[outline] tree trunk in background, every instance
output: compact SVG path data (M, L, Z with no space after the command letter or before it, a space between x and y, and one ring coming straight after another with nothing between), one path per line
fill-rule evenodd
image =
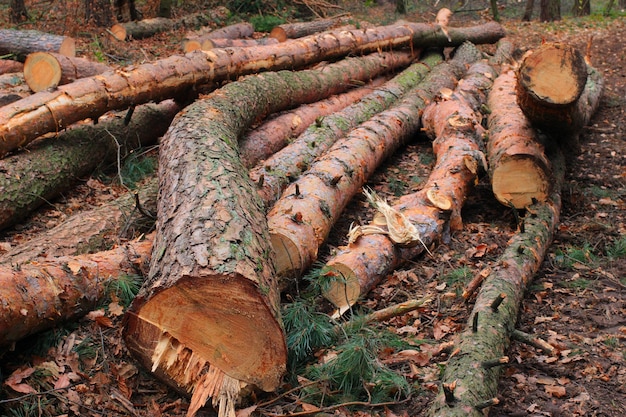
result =
M531 21L534 7L534 0L526 0L526 4L524 13L522 19L524 21Z
M13 59L24 61L27 55L34 52L43 51L54 52L68 56L75 56L76 53L75 40L70 37L52 34L35 30L0 29L0 55L7 54L12 54L16 56Z
M135 0L115 0L114 4L115 6L116 17L118 22L123 22L134 21L139 19L139 14L136 8L135 4Z
M28 11L27 11L24 0L10 0L9 5L10 11L9 15L11 23L20 23L25 21L29 19Z
M572 14L576 17L587 16L591 14L591 5L590 7L591 0L574 0L572 8Z
M540 21L544 22L561 20L561 0L541 0Z
M110 0L85 0L85 17L86 21L92 21L99 27L110 27L113 22L113 15Z
M167 18L171 18L172 14L172 6L173 0L160 0L158 12L158 16L161 17Z

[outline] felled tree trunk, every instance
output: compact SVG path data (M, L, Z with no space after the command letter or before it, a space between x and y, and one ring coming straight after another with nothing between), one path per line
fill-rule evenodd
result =
M116 24L111 27L110 31L114 38L120 41L132 39L141 39L153 36L159 33L171 31L181 28L186 28L193 29L208 25L216 20L214 10L207 13L200 13L192 14L176 19L161 17L146 19L142 20ZM217 13L222 13L220 8Z
M356 103L339 112L328 116L309 128L288 146L269 157L261 164L250 171L250 177L257 185L259 194L269 208L279 198L286 187L308 169L312 162L326 151L340 138L346 135L349 131L390 106L425 77L429 70L442 61L441 53L430 52L418 63L414 64Z
M489 134L487 145L490 176L494 195L500 203L520 209L527 207L535 201L545 201L550 192L550 185L551 169L549 161L545 156L544 145L540 142L536 132L518 105L515 94L516 77L514 71L510 70L502 73L496 80L489 96L488 105L491 111L488 118Z
M482 417L497 394L498 379L502 372L502 366L490 365L506 355L512 334L514 330L525 289L540 266L553 237L555 228L558 223L561 204L560 193L564 172L564 162L562 157L557 157L554 162L553 190L548 200L530 206L524 219L524 231L516 234L510 239L502 256L494 263L495 267L485 280L475 302L474 307L466 328L460 335L455 347L455 354L447 361L441 382L448 390L447 396L442 389L433 402L428 412L428 416L449 417ZM496 308L494 303L496 299L503 300Z
M70 57L51 52L36 52L29 54L24 63L24 77L27 83L33 92L37 92L55 88L60 85L64 85L79 79L103 73L113 69L107 65L89 60L84 58Z
M0 29L0 54L14 54L16 59L22 61L31 53L41 51L55 52L64 55L71 56L75 56L75 40L70 37L51 34L34 30Z
M17 61L6 59L0 59L0 75L2 75L7 73L22 72L23 70L23 63Z
M51 229L39 234L34 238L18 245L5 252L0 253L0 264L17 266L26 263L35 261L39 262L65 256L73 256L100 252L108 250L121 242L131 240L142 233L147 233L153 228L156 216L156 202L158 190L158 180L154 178L145 183L137 192L129 192L114 200L96 208L78 213ZM149 257L149 253L141 255Z
M234 412L234 402L239 395L240 384L254 386L267 391L276 390L286 366L286 348L278 311L279 295L272 259L264 207L239 157L237 143L240 136L256 120L299 103L317 101L340 89L362 71L357 64L365 61L347 59L327 66L322 70L287 71L259 74L229 84L189 106L176 118L162 142L160 150L158 220L150 272L146 282L127 314L124 335L127 345L143 364L167 381L173 382L192 393L191 416L210 398L224 410Z
M272 38L276 39L280 42L284 42L288 39L294 39L310 35L330 29L339 22L335 19L318 19L312 21L291 23L278 25L271 30L269 36Z
M310 167L307 172L287 188L268 214L268 221L273 247L275 251L277 272L282 275L301 275L317 258L318 248L326 238L332 226L346 205L380 164L403 144L420 127L420 114L426 105L441 89L454 87L457 80L466 70L464 65L479 59L480 53L472 44L466 44L458 49L454 59L447 63L443 63L434 68L417 87L405 94L399 102L391 108L376 115L338 141Z
M94 309L104 296L106 287L122 274L137 274L145 265L151 244L149 238L139 242L133 242L110 251L101 252L96 254L57 258L46 261L21 264L19 268L12 265L0 265L0 297L3 301L0 311L0 345L9 344L36 332L54 327L62 322L78 318Z
M62 133L57 137L48 139L28 151L0 160L0 170L4 173L0 178L0 229L13 225L25 218L37 208L70 188L76 180L90 173L98 166L115 161L119 153L122 157L132 150L155 143L158 137L164 134L179 108L173 101L169 100L158 105L150 104L137 107L129 124L125 124L124 115L119 115L96 125L81 125Z
M246 39L209 38L201 37L194 39L189 39L183 42L183 50L186 52L190 52L199 49L207 51L216 48L245 47L253 47L267 45L274 45L279 43L276 39L272 38Z
M131 105L188 95L193 87L265 70L294 69L324 60L337 58L350 54L359 54L381 49L408 47L418 48L427 45L439 45L452 46L460 44L468 39L476 43L495 42L504 35L503 27L496 23L491 22L483 25L449 30L452 42L440 31L434 30L434 26L425 24L411 24L407 26L392 25L363 30L331 32L258 48L228 48L209 51L195 51L184 56L174 56L159 61L78 80L53 92L40 92L7 108L0 108L0 157L46 133L57 131L77 121L97 117L110 110L125 108Z
M282 149L302 133L316 121L320 122L327 116L331 115L360 100L374 89L384 83L385 78L379 77L364 86L314 103L302 105L295 109L278 115L270 119L250 132L240 141L239 145L242 162L248 167L253 167L263 160ZM261 164L266 168L266 164Z
M246 38L251 37L254 33L254 26L247 22L243 22L226 26L201 35L188 36L183 42L183 49L186 53L197 49L210 50L214 47L251 46L257 43L250 38L250 44L241 44L232 41L242 41ZM213 39L217 43L212 43Z
M516 94L518 104L532 125L551 135L555 139L560 141L575 140L567 145L578 147L578 134L584 125L586 125L597 108L603 87L603 80L599 72L586 63L582 55L573 47L559 43L548 43L542 45L525 58L520 65L517 74Z
M384 277L397 267L417 256L439 239L448 224L453 231L463 227L460 212L466 197L476 178L480 166L484 164L482 145L484 131L481 126L481 111L496 74L492 67L481 61L472 65L453 93L429 105L424 111L422 119L427 135L434 140L433 147L437 160L427 182L420 191L400 197L393 208L417 228L421 242L416 242L408 248L383 233L364 234L348 245L341 248L327 263L324 269L326 277L333 278L324 296L338 307L340 313L344 312L362 296L366 294ZM368 226L377 226L384 231L375 221Z

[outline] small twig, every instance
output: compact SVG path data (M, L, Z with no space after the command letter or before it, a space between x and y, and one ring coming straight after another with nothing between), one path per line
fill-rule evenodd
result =
M151 213L144 208L139 198L139 194L138 192L134 192L135 201L135 205L138 211L143 215L155 221L156 217L156 216Z
M541 350L546 353L552 355L554 354L556 350L554 346L551 345L547 342L540 338L516 329L511 332L511 338L518 341L529 345Z
M369 407L383 407L387 406L403 404L411 400L410 396L403 400L377 403L372 403L368 401L359 401L347 402L339 404L324 407L313 410L297 412L293 413L281 414L264 412L265 415L272 417L294 417L303 416L331 411L344 407L356 406Z

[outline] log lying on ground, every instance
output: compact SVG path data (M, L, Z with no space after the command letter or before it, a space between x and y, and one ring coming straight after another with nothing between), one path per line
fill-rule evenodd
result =
M103 298L107 286L123 274L135 275L145 266L152 242L148 239L127 244L112 250L95 254L72 257L62 257L46 261L23 264L19 268L8 265L0 265L0 297L3 301L0 311L0 345L9 344L36 332L54 327L62 322L78 318L94 309Z
M0 59L0 75L2 74L18 72L22 72L23 68L23 63L18 61L6 59Z
M542 263L553 237L555 228L558 223L561 204L560 193L565 169L563 157L558 156L554 161L554 175L550 178L554 185L551 195L545 202L537 203L530 206L524 219L524 231L516 234L510 239L504 252L485 281L476 299L474 307L466 328L460 335L456 345L457 353L448 360L441 380L442 386L455 387L448 394L448 400L441 390L428 411L429 416L447 417L458 416L483 417L488 407L489 401L497 397L498 380L502 371L500 366L488 366L488 363L505 356L509 346L511 335L515 328L519 310L525 290ZM493 308L496 298L505 300L497 307Z
M116 161L118 156L123 157L133 150L156 143L159 136L163 135L180 107L170 99L158 105L150 104L141 106L136 109L129 124L125 123L124 115L117 115L96 125L81 125L62 133L58 137L45 139L31 150L0 160L0 170L5 174L0 177L0 230L13 225L25 218L37 208L70 188L78 178L89 174L100 165Z
M0 55L5 54L10 54L15 55L14 59L21 61L25 59L27 55L34 52L43 51L53 52L69 56L75 56L75 40L70 37L58 35L32 30L0 29Z
M35 261L40 262L64 256L73 256L100 252L110 249L121 242L131 240L140 234L149 232L154 226L156 211L156 202L158 190L158 180L154 177L135 192L128 192L114 200L96 208L75 214L62 223L38 235L34 238L18 245L5 252L0 253L0 264L16 266L26 263ZM149 258L149 253L140 255ZM151 245L146 251L151 251Z
M208 51L217 48L240 47L251 47L267 45L274 45L279 43L276 39L265 37L267 38L249 39L230 39L208 38L201 37L199 38L186 41L183 46L183 50L186 52L190 52L194 50L200 49Z
M341 248L325 265L323 275L332 280L324 296L338 307L340 313L344 312L362 296L366 294L384 277L396 268L417 256L439 239L448 224L457 231L461 226L460 210L485 158L482 152L484 131L481 126L481 108L484 104L496 74L493 68L481 60L470 67L467 74L457 86L453 94L446 92L445 96L429 105L424 111L422 119L427 135L434 139L433 146L437 160L428 180L421 190L401 197L392 207L417 229L421 242L417 241L411 247L395 242L383 233L364 234L347 246ZM386 229L375 221L363 227L366 231L375 227L384 233Z
M182 28L196 29L210 24L222 19L225 12L223 7L219 7L211 10L206 13L198 13L187 15L177 19L173 19L162 17L151 18L142 20L116 24L111 27L110 32L113 37L120 41L135 39L141 39L153 36L159 33L171 31Z
M107 65L89 60L85 58L71 57L51 52L37 52L29 54L24 63L24 67L23 71L26 82L33 92L37 92L42 91L72 82L78 79L88 77L106 72L113 69Z
M324 117L335 113L360 100L374 89L384 83L385 77L378 77L362 87L313 103L303 105L291 111L285 112L272 118L250 132L240 141L239 145L242 162L246 167L252 167L283 148L315 122L320 122Z
M404 26L386 26L363 30L331 32L258 48L228 48L209 51L195 51L183 56L174 56L155 62L82 79L61 87L53 92L39 92L8 107L0 108L0 156L25 145L37 137L49 132L55 132L77 121L98 117L106 112L150 101L157 101L189 95L194 87L212 82L235 78L240 75L258 72L263 70L294 69L324 60L339 58L348 54L360 54L380 49L412 47L417 48L427 45L455 46L466 40L476 43L495 42L505 35L502 26L493 22L482 25L464 28L450 29L452 43L441 33L434 30L434 26L426 24L412 24Z
M267 391L276 390L286 366L286 348L278 311L279 295L272 259L264 207L239 157L237 143L240 136L254 121L299 103L316 101L331 94L358 75L369 59L347 59L325 66L322 70L286 71L259 74L229 84L187 107L174 121L160 147L158 219L149 277L127 313L124 335L128 347L143 364L166 380L192 393L191 416L211 397L221 410L234 411L234 402L239 395L241 385L252 385ZM392 59L393 54L377 54Z
M242 22L220 28L201 35L192 34L187 36L183 41L183 50L186 52L190 52L194 50L201 49L209 50L213 48L204 48L202 47L205 41L210 41L211 39L220 40L238 40L250 37L254 34L254 26L247 22ZM224 45L221 47L228 46L245 46L243 45Z
M544 145L540 142L537 134L526 117L517 104L515 92L516 78L514 71L509 70L502 73L496 80L489 96L488 105L491 111L488 118L489 138L487 143L489 170L493 192L497 200L504 205L522 209L536 201L545 201L550 192L550 185L551 169L549 161L545 156Z
M399 102L389 109L376 115L338 141L322 156L312 164L309 170L287 188L268 214L268 221L273 247L276 253L276 268L280 275L301 275L317 258L318 248L325 240L332 226L346 205L385 158L391 155L412 135L416 133L420 125L420 114L426 105L441 89L454 87L458 79L466 70L465 65L480 59L480 53L474 45L468 43L457 49L454 59L440 64L432 70L418 86L405 94Z
M287 185L299 177L311 164L318 157L330 148L337 140L345 135L352 129L390 106L425 77L429 70L442 61L441 53L431 51L419 62L408 68L358 102L337 113L326 117L320 122L309 128L286 148L277 152L262 163L250 171L250 177L258 186L259 194L269 208L279 198Z
M547 133L554 139L562 142L566 139L570 141L567 146L579 152L578 136L583 126L587 125L599 104L604 82L602 76L597 70L587 63L580 53L572 47L558 43L550 43L542 45L523 59L517 73L516 95L518 104L533 126Z
M331 29L333 26L337 25L340 21L336 19L319 19L311 21L282 24L275 27L271 30L269 36L281 42L284 42L289 39L295 39Z

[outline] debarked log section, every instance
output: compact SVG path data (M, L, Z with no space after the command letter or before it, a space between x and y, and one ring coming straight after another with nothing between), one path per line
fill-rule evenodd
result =
M318 250L346 205L383 161L394 152L412 135L420 128L420 113L441 89L453 87L466 70L465 65L480 59L480 53L474 45L467 43L457 49L454 58L437 66L413 89L404 95L401 100L392 107L376 115L338 141L323 155L295 182L290 185L268 214L272 245L277 254L275 264L280 275L301 275L317 258Z
M324 60L339 58L349 54L364 53L393 48L420 48L426 46L455 46L467 40L477 43L495 42L504 36L504 30L499 24L492 22L472 27L451 29L452 43L433 25L415 23L402 26L383 26L370 29L329 32L318 35L255 48L228 48L209 51L195 51L183 56L174 56L161 60L81 79L50 92L40 92L0 109L0 156L25 145L41 135L59 130L75 122L89 118L96 118L108 111L148 102L180 97L186 98L194 87L265 70L295 69Z
M364 227L377 226L379 232L363 235L348 245L340 248L337 254L326 263L322 273L331 283L323 295L338 307L340 313L345 311L361 297L366 294L383 278L394 269L417 256L439 239L448 223L454 231L462 227L460 211L482 165L484 165L482 116L480 112L496 74L495 70L482 60L472 65L453 93L449 90L425 109L422 119L426 133L433 140L433 149L437 160L428 180L420 191L400 197L392 207L418 230L420 241L415 241L413 245L402 245L393 241L375 221Z

